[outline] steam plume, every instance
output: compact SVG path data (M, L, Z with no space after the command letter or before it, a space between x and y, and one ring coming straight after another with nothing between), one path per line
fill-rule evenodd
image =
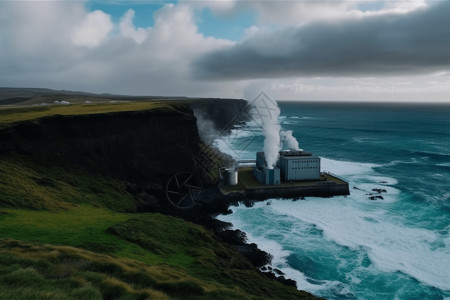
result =
M280 110L276 102L272 100L265 94L261 93L252 103L251 113L254 119L259 122L262 128L262 132L265 137L264 144L264 153L268 169L272 169L275 165L279 156L279 151L281 150L280 143L280 126L278 123L278 118L280 114Z
M276 123L268 124L263 127L263 133L265 137L264 144L264 152L267 165L268 168L271 169L275 166L279 156L279 151L281 150L280 143L280 125Z
M289 150L294 151L299 149L299 144L295 137L292 135L293 131L292 130L289 130L285 131L281 131L280 133L282 142Z
M291 150L299 150L299 144L293 135L291 130L285 131L281 131L281 127L278 123L278 118L280 114L280 109L278 106L277 102L271 99L262 91L255 100L251 104L251 114L256 121L259 121L262 128L262 132L265 138L264 143L264 153L268 169L273 169L277 162L279 157L279 153L281 149L281 142Z
M197 126L199 135L202 142L207 145L211 144L214 139L218 137L219 134L213 121L208 116L206 112L200 109L193 109L193 111L197 121Z

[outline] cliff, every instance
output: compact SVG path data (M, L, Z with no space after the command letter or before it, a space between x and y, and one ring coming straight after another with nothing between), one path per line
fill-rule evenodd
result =
M173 102L151 109L88 114L49 114L35 118L32 115L24 120L7 122L0 131L0 154L4 155L14 153L19 154L24 158L43 165L58 166L71 170L78 169L115 178L129 183L130 191L143 190L160 198L164 198L164 186L170 177L180 172L196 173L202 176L205 172L198 172L195 157L203 148L196 125L196 119L190 107L193 103L187 102ZM217 126L221 126L228 119L232 118L232 114L236 108L242 106L242 101L213 103L205 101L192 105L214 115L213 110L220 109L220 117ZM72 111L76 111L77 107L71 107ZM19 109L17 113L24 113Z
M215 127L220 127L227 122L225 115L231 117L242 105L242 101L206 101L178 100L110 104L81 104L65 106L19 107L0 110L0 289L5 297L25 299L38 294L43 297L77 299L81 297L110 299L124 296L133 299L156 298L202 298L221 297L225 299L276 298L312 298L313 296L272 280L257 272L257 268L224 241L238 245L244 252L256 247L237 242L232 233L219 237L203 227L187 221L151 212L180 215L189 220L200 220L174 211L165 200L164 189L168 178L179 172L195 172L198 167L195 157L204 147L197 130L196 118L191 107L212 113L221 112ZM217 208L204 208L191 213L202 215Z

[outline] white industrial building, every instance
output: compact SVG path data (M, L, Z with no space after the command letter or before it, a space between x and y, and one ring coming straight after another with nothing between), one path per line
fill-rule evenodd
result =
M314 180L318 180L320 177L320 157L316 156L311 153L301 150L297 150L293 151L280 151L280 157L277 163L277 167L280 169L281 177L282 181L291 181Z

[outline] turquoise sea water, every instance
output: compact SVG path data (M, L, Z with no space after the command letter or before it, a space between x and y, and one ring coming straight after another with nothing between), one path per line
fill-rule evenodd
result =
M283 130L293 130L302 148L322 157L322 169L344 177L350 184L351 195L346 197L320 198L309 197L299 201L273 199L257 203L249 209L243 205L232 208L233 214L217 217L232 223L235 228L245 231L249 239L274 256L272 265L284 271L287 277L296 280L299 288L329 299L450 299L450 106L437 106L379 104L279 103L282 112L279 121ZM256 151L262 150L263 140L258 127L250 125L234 131L231 141L237 149L253 136L258 136L251 145L234 152L240 154L240 159L252 159ZM383 199L369 200L372 189L384 189ZM222 143L218 140L218 146L227 151Z

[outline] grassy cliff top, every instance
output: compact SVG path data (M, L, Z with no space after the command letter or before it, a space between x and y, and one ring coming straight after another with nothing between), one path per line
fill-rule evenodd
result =
M109 102L97 103L69 104L63 105L59 104L53 105L28 106L18 107L0 107L0 126L23 121L39 119L45 117L60 115L68 116L102 114L119 112L153 110L156 109L167 111L173 111L176 105L180 105L182 101L165 101L127 102Z

